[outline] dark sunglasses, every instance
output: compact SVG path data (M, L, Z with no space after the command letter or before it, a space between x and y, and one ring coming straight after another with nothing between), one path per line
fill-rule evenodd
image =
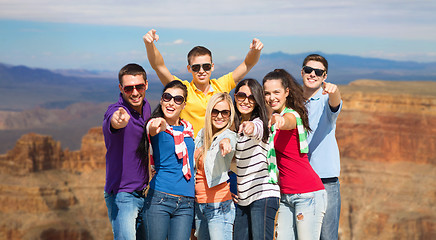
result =
M256 103L254 96L252 95L247 96L247 94L243 92L239 92L234 95L236 100L240 102L246 101L244 100L248 98L248 101L253 104Z
M220 111L216 109L212 109L211 116L213 117L217 117L220 113L223 118L228 118L230 115L230 110L222 110Z
M303 69L303 70L306 74L310 74L313 71L315 71L315 75L318 76L322 76L324 74L325 70L321 69L316 69L308 66L304 66Z
M183 96L179 95L173 96L169 93L165 93L167 92L163 93L161 98L164 102L168 102L172 100L170 99L174 99L174 102L178 105L180 105L185 102L185 98Z
M140 84L136 85L126 86L123 87L123 91L127 94L131 94L135 88L138 92L142 93L146 91L145 90L146 85L144 84Z
M192 71L196 72L200 71L200 70L202 67L204 71L208 71L211 70L212 66L212 64L210 63L205 63L203 64L197 64L191 65L191 67Z

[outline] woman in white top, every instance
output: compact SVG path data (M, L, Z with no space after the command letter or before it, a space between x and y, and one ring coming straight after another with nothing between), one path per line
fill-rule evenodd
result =
M236 107L236 113L235 126L239 136L236 146L236 151L235 156L237 168L237 187L238 193L236 214L233 239L244 240L273 239L275 219L279 206L280 189L277 183L272 183L269 176L267 159L268 143L269 134L267 113L262 86L254 79L244 79L236 85L234 103Z

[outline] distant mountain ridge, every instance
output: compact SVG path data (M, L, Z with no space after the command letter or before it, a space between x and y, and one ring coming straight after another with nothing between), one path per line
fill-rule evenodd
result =
M116 100L118 92L117 72L100 71L79 69L59 70L52 70L22 66L13 66L0 63L0 110L6 110L17 111L31 109L35 107L54 108L64 108L77 102L112 102ZM421 63L409 61L397 61L373 58L366 58L355 56L319 53L327 58L329 62L328 80L337 84L345 84L358 79L370 79L400 81L436 81L436 63ZM301 63L308 53L294 54L289 54L281 52L277 52L269 54L262 54L258 63L247 76L261 81L266 73L276 68L283 68L290 72L296 79L301 80ZM150 66L145 66L150 82L149 90L147 92L147 97L154 100L159 98L162 87L154 71L150 70ZM215 71L211 74L214 79L231 71L243 61L236 60L231 62L221 63L215 63ZM190 80L193 78L184 66L168 66L173 74L183 79Z
M376 58L369 58L349 55L337 54L330 54L319 52L314 52L327 58L329 65L328 81L334 82L338 84L346 84L358 79L371 79L395 81L436 81L436 62L422 63L411 61L399 61ZM305 57L311 53L290 54L282 52L276 52L268 54L262 54L258 63L250 72L247 76L256 79L261 80L265 74L277 68L282 68L287 70L297 79L301 79L300 71L302 66L301 65ZM56 70L55 72L66 75L82 77L88 77L92 76L99 77L106 77L112 74L108 71L100 71L77 69L79 70L70 69L68 70ZM215 70L211 76L216 78L234 70L244 59L240 59L229 62L215 62ZM185 62L179 66L167 66L174 75L187 80L192 78L190 73L186 69ZM158 81L157 77L148 64L146 67L147 73L152 81ZM116 76L115 70L112 75Z
M329 64L327 81L333 82L337 84L346 84L359 79L371 79L395 81L436 81L436 62L426 63L421 63L410 61L398 61L374 58L367 58L356 56L336 54L330 54L319 52L314 52L323 56L327 59ZM283 68L290 72L296 79L301 80L301 69L303 60L310 53L290 54L280 52L268 54L262 54L258 63L250 72L247 76L252 76L257 79L261 80L266 73L276 68Z
M82 77L59 74L53 70L35 68L31 68L24 66L12 66L0 63L0 111L20 111L32 109L36 107L49 108L58 108L62 109L79 102L93 102L97 103L117 101L119 92L118 85L118 75L109 78L100 76L90 77ZM147 92L148 96L153 99L159 98L162 84L153 81L151 91Z

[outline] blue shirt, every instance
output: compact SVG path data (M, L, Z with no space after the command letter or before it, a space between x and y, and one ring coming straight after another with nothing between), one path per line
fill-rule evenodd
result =
M150 116L151 111L149 102L144 98L142 115L133 109L124 99L121 93L118 102L109 106L105 114L102 128L104 136L105 144L107 150L106 157L106 182L104 190L108 193L129 192L138 191L144 189L148 181L148 168L141 168L141 161L136 154L136 150L141 140L144 129L144 125ZM110 121L113 114L119 107L123 107L130 116L129 122L125 128L111 131L111 125Z
M195 151L194 139L190 137L185 137L184 140L188 150L189 161L191 173L191 177L188 182L184 176L182 170L183 164L183 160L178 158L175 152L175 145L173 136L166 132L161 132L150 138L153 150L153 158L154 160L156 173L150 183L150 188L166 193L191 197L195 196L194 160L194 149ZM181 126L172 126L174 130L183 132L185 126L179 125Z
M309 151L308 155L311 166L319 176L321 178L339 177L340 171L340 155L335 135L336 125L336 121L342 107L342 99L338 110L333 113L328 103L329 99L329 94L322 95L322 89L320 88L315 95L306 102L306 106L309 114L309 124L312 131L308 136Z

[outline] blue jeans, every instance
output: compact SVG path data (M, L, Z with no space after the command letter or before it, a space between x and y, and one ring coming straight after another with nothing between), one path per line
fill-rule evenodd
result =
M340 185L339 181L335 181L337 182L325 183L324 182L324 186L327 192L327 209L324 218L321 230L321 240L338 240L338 234L339 222L341 206Z
M326 209L327 205L327 194L325 190L321 190L312 192L299 194L281 194L280 206L278 211L277 232L277 240L289 239L296 240L294 239L305 240L319 240L320 236L321 227Z
M126 240L145 239L143 231L142 220L142 212L144 204L144 197L140 193L136 192L129 193L127 192L119 192L116 194L111 193L111 194L104 192L105 201L108 211L108 216L112 226L113 236L114 234L114 240Z
M266 198L260 199L253 202L247 206L237 206L236 213L233 238L236 240L272 240L274 236L275 219L279 206L279 198L275 197L270 197Z
M144 211L144 221L146 237L147 240L173 240L184 239L188 240L190 237L192 224L194 217L194 197L178 197L167 194L166 193L150 189L145 200Z
M232 200L227 200L227 201L216 203L199 203L195 202L195 209L196 237L200 240L232 240L233 227L235 216L235 206Z

